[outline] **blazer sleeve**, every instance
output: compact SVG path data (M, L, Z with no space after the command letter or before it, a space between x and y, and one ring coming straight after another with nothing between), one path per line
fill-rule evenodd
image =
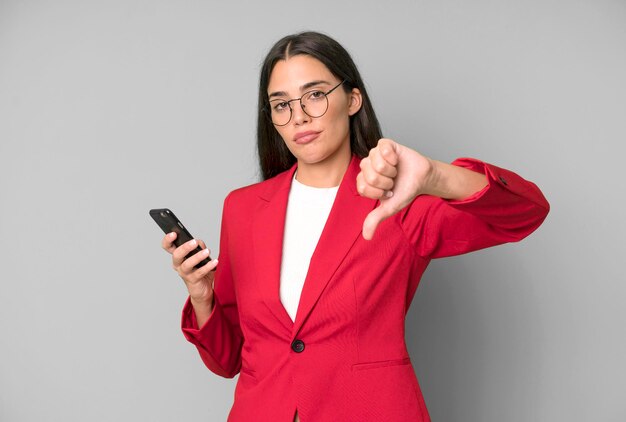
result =
M213 372L223 377L232 378L239 372L241 365L241 352L243 341L243 337L239 322L236 298L229 258L228 225L228 196L224 203L221 228L219 262L215 275L214 284L214 306L211 314L206 322L202 327L198 327L196 317L189 299L185 303L182 314L181 328L186 339L196 346L205 365Z
M401 217L401 225L410 243L415 247L418 254L426 258L436 258L457 255L508 242L520 241L539 227L549 213L549 204L537 186L508 170L470 158L456 159L452 164L485 174L489 184L482 190L463 200L453 201L427 195L418 196L412 203L403 210Z

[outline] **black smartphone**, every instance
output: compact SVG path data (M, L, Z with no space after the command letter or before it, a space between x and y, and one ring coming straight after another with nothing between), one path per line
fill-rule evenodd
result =
M161 229L166 233L176 232L177 236L174 243L177 247L193 239L193 237L172 211L166 208L160 209L152 209L149 211L150 215ZM195 266L195 268L199 268L210 262L212 258L208 257ZM188 254L185 259L203 250L198 246Z

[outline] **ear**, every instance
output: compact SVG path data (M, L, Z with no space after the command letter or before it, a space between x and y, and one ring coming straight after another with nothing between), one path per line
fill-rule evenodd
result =
M351 116L355 114L361 109L362 103L362 96L360 90L357 88L353 88L351 92L349 94L349 115Z

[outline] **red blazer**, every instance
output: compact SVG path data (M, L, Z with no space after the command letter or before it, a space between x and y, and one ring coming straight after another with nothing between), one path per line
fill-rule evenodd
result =
M200 329L188 301L183 311L182 327L185 337L196 346L205 365L219 376L232 377L239 373L229 421L292 422L297 408L301 422L372 421L430 421L405 343L405 317L421 277L431 259L460 254L506 242L519 241L537 228L548 214L549 206L539 189L512 172L472 159L459 159L453 164L486 174L490 183L484 190L463 201L448 201L430 196L418 196L408 207L380 224L371 242L362 238L361 231L365 216L377 205L377 201L361 197L355 188L360 159L354 157L341 183L333 206L312 258L294 324L280 302L279 287L283 231L289 190L295 167L269 180L233 191L225 200L222 220L219 263L215 276L215 307L209 319Z

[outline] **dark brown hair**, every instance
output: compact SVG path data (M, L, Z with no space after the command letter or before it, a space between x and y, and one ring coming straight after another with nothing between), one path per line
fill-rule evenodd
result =
M371 148L375 147L382 134L380 127L363 82L356 66L349 54L338 42L326 35L316 32L303 32L284 37L273 46L267 55L262 66L259 86L257 132L257 145L260 167L263 179L266 180L288 169L295 163L296 159L291 153L268 117L269 103L267 90L271 73L277 62L298 55L308 55L322 62L334 76L341 80L345 80L342 88L348 93L354 88L358 88L362 96L362 105L359 111L350 117L350 144L352 153L362 157L367 156Z

